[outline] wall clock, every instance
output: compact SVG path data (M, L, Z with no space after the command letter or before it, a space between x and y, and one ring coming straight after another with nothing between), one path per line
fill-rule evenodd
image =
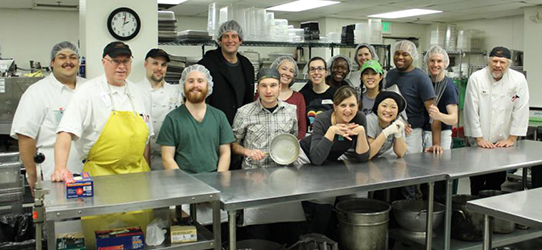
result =
M108 17L107 26L110 34L114 37L119 40L125 41L133 39L139 32L141 28L141 21L137 13L133 10L125 7L115 9Z

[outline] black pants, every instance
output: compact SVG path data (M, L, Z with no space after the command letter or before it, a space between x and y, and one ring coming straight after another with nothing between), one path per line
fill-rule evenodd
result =
M316 233L325 235L330 238L336 241L335 233L339 230L336 230L337 224L337 219L333 211L333 206L328 204L319 204L308 201L303 201L302 204L305 213L307 225L307 233Z
M531 174L532 188L537 188L542 187L542 166L534 166L532 167L531 168Z
M501 185L505 182L507 173L504 170L503 172L499 172L483 175L470 177L471 195L478 195L480 191L485 190L501 190Z

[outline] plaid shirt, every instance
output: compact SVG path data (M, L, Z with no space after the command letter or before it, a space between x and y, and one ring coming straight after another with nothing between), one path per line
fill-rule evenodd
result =
M245 148L252 150L260 150L265 153L269 153L269 146L273 138L278 135L286 133L291 134L297 137L298 129L297 121L296 106L279 100L277 108L272 113L263 107L259 99L251 103L245 105L237 110L232 129L236 138L236 142ZM242 165L242 169L264 167L275 167L279 165L268 156L259 161L244 159Z

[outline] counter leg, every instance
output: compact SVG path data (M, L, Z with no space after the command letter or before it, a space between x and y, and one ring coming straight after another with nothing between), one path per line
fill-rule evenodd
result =
M432 221L433 221L434 200L434 182L429 182L428 185L429 189L428 200L427 219L426 224L426 249L428 250L432 250L432 245L433 229L433 225Z
M236 215L237 211L235 210L231 211L228 211L229 231L229 241L230 249L237 249L236 244Z
M451 179L447 179L446 193L445 208L445 213L444 244L444 250L450 250L451 242L451 226L452 206L452 202L453 184L453 180Z
M191 216L193 221L196 222L197 222L197 204L193 203L189 205L190 209L190 216Z
M221 236L221 223L220 208L220 204L219 200L217 200L211 202L213 211L213 232L215 241L215 245L214 249L217 250L221 250L222 243Z
M523 190L527 190L527 176L529 168L530 167L524 167L526 168L522 168L522 186Z
M56 249L56 245L55 226L55 221L45 221L44 224L46 225L47 233L47 245L48 249Z
M484 235L483 246L483 250L491 250L492 246L492 244L493 218L490 216L486 214L485 216L484 214Z

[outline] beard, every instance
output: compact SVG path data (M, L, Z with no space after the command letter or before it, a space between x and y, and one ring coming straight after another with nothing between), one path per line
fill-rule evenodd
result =
M492 77L495 79L501 79L504 74L504 72L502 71L500 72L491 72Z
M165 77L165 75L162 75L162 77L156 77L153 73L150 78L154 81L158 83L160 83Z
M196 88L191 88L191 89L187 91L185 88L185 94L187 101L188 101L192 103L199 103L204 102L208 92L208 88L204 88L200 90L202 92L191 92Z

